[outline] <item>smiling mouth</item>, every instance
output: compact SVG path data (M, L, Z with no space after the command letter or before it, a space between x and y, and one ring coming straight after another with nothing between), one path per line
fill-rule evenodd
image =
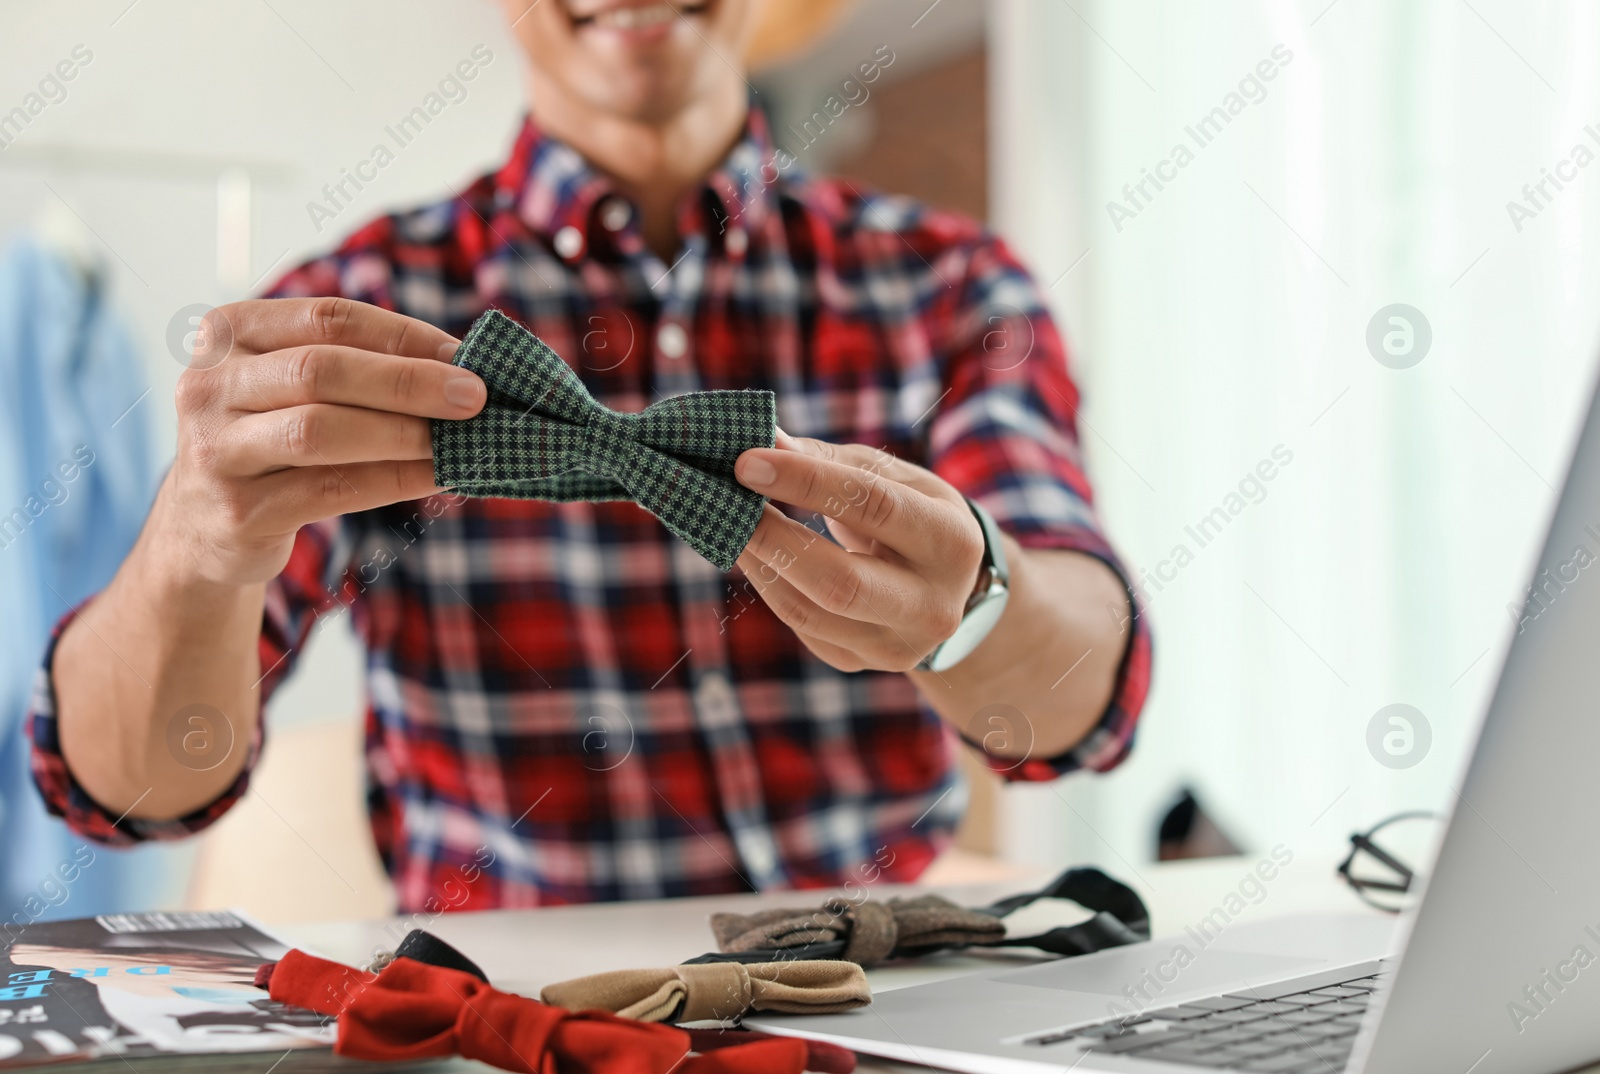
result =
M660 1L640 6L623 6L601 11L590 15L573 17L573 24L578 27L591 26L610 29L627 30L643 30L661 26L679 18L704 13L709 1L672 3Z

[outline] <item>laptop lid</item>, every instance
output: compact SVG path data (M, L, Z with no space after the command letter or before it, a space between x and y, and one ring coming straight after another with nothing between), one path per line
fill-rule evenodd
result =
M1452 784L1451 819L1422 901L1409 920L1409 934L1394 981L1356 1048L1354 1067L1370 1074L1413 1074L1424 1069L1476 1074L1538 1074L1565 1070L1600 1057L1600 664L1600 399L1594 393L1532 582L1533 586L1464 777Z

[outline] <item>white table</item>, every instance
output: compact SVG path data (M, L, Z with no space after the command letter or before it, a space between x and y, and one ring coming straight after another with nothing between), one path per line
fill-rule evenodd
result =
M504 911L465 912L413 919L410 924L428 929L477 962L498 988L534 996L547 984L606 970L668 966L715 948L707 920L712 911L820 904L828 893L813 891ZM1242 857L1144 866L1138 876L1123 868L1117 874L1140 892L1151 912L1156 933L1176 932L1207 917L1238 886L1259 859ZM1296 859L1278 873L1259 902L1248 906L1238 920L1253 920L1286 914L1360 911L1363 904L1334 876L1333 863ZM398 918L282 927L274 931L311 952L352 964L366 964L375 948L392 948L395 934L384 928ZM997 960L1023 960L1031 957L1017 951L939 956L916 965L869 971L874 992L995 966ZM1010 882L936 889L960 903L973 906L1039 886L1050 878L1044 874ZM1013 914L1014 928L1032 931L1082 917L1065 904L1044 903ZM921 1068L862 1058L861 1072L903 1072ZM928 888L880 885L871 889L874 898L924 891ZM487 1070L480 1064L460 1063L461 1070Z

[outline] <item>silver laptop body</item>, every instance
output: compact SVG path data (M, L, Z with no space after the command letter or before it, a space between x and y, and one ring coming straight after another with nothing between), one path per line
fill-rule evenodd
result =
M834 1041L864 1053L970 1072L1247 1070L1307 1074L1345 1069L1373 1074L1554 1074L1600 1058L1600 424L1594 393L1534 577L1531 601L1511 645L1466 772L1455 784L1451 817L1423 899L1396 926L1377 915L1324 918L1285 917L1235 925L1203 948L1190 931L1085 956L883 992L868 1009L835 1016L762 1016L746 1020L753 1028ZM1271 1031L1248 1037L1252 1024Z

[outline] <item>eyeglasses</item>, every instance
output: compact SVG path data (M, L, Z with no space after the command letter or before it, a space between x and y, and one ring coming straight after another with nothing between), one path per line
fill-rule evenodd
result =
M1438 815L1427 811L1411 811L1389 817L1367 831L1350 835L1351 850L1336 870L1363 901L1384 912L1398 913L1416 903L1421 886L1418 869L1431 864L1443 826Z

